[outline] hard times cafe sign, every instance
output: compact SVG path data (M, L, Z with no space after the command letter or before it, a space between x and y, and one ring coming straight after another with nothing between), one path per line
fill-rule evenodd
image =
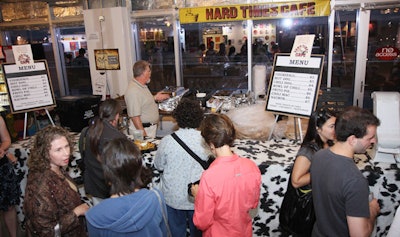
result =
M254 20L263 19L284 18L307 17L329 16L330 12L330 0L316 0L314 1L298 1L279 3L280 2L275 2L260 4L246 4L238 5L216 6L193 8L183 8L179 10L180 20L181 24L188 23L213 22L245 20L253 19Z

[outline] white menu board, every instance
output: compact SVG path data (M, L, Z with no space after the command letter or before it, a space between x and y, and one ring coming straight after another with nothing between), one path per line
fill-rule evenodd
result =
M10 102L11 112L14 113L26 112L41 109L52 107L56 105L49 75L46 61L40 60L31 65L19 66L15 64L2 64Z
M266 110L278 114L293 115L297 117L309 117L315 108L317 100L317 96L320 85L324 55L313 55L309 58L293 58L285 54L278 54L275 58L274 66L268 90Z

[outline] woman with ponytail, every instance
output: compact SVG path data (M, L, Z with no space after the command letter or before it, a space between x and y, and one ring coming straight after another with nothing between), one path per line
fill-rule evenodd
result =
M314 154L321 149L327 148L333 145L335 138L335 127L336 117L335 112L324 108L321 108L311 114L308 125L306 134L304 138L301 146L298 152L293 166L285 195L281 205L280 216L280 226L286 234L290 234L295 237L306 237L310 236L314 225L315 219L311 189L311 176L310 169ZM302 203L301 208L297 209L292 206L293 203ZM298 199L302 200L305 202L298 201Z
M92 121L87 129L82 130L79 147L84 163L84 186L86 194L92 195L93 204L95 205L104 199L110 197L110 187L105 181L100 157L102 152L102 149L108 141L118 138L127 138L124 134L119 131L117 127L118 123L119 115L122 111L122 108L118 101L114 99L108 99L101 103L99 110L99 116Z

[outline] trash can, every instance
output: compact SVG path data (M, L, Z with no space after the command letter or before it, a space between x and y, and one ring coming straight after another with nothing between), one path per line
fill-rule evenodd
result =
M60 125L68 129L73 132L81 132L82 129L88 125L89 121L93 118L98 115L98 108L101 100L101 96L93 95L79 95L75 96L67 96L61 97L56 99L57 106L56 111L60 119Z

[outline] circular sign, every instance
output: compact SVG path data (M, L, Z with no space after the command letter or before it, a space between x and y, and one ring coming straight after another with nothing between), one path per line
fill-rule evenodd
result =
M380 60L390 61L391 60L395 60L399 55L399 49L395 48L397 47L388 46L387 47L383 47L379 48L375 51L375 57Z

